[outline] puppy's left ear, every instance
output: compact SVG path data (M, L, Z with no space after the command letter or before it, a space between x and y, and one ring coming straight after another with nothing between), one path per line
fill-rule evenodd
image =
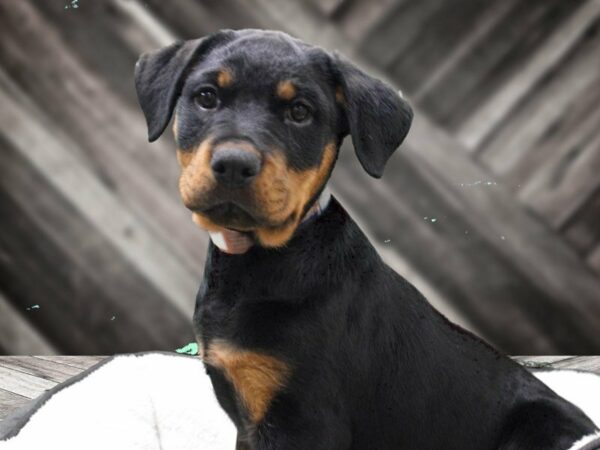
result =
M348 130L351 135L356 154L365 171L370 175L379 179L383 174L384 168L388 159L405 138L412 122L413 112L408 102L401 97L399 93L383 82L370 76L348 61L343 59L338 55L334 53L333 58L334 69L337 81L341 86L343 94L342 102L345 108Z
M187 41L180 41L158 50L141 55L135 66L135 85L139 103L147 121L148 129L148 138L151 143L160 136L168 124L190 68L213 48L224 41L233 37L234 32L230 30L224 30L199 39Z

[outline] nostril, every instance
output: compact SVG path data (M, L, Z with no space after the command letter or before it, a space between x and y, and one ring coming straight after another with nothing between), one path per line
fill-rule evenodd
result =
M226 163L225 165L223 161L218 161L212 165L212 169L215 173L220 174L224 174L226 171Z
M245 177L252 177L256 175L256 172L253 167L244 167L241 172L242 176Z

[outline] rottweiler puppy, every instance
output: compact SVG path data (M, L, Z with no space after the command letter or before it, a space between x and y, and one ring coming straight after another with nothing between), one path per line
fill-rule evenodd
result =
M370 175L380 178L387 160L407 135L412 119L411 107L395 90L338 56L279 32L255 30L225 30L197 40L181 42L142 56L136 66L135 79L139 102L147 120L150 142L158 138L174 115L173 127L181 173L179 188L184 205L192 211L195 223L212 234L203 280L198 293L194 322L201 353L219 401L237 427L239 449L461 449L564 449L598 429L578 408L559 397L526 370L438 313L408 281L389 269L345 210L325 189L344 136L351 135L359 162Z

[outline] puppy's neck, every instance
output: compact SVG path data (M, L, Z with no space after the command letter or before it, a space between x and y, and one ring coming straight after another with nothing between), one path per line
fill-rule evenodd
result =
M343 289L352 289L351 286L363 279L365 273L373 272L375 266L383 263L365 236L333 195L327 207L321 214L314 215L298 227L292 238L284 247L270 248L254 245L245 254L231 255L221 251L211 242L208 249L204 272L204 281L199 292L201 302L214 300L232 305L237 304L247 304L259 301L296 302L311 298L321 298L325 291L337 292Z
M243 254L256 244L255 240L251 233L247 233L229 229L224 229L220 231L209 231L209 235L212 242L220 251L229 254ZM309 209L301 220L301 224L316 215L320 215L327 207L331 199L331 194L327 186L325 186L319 197Z

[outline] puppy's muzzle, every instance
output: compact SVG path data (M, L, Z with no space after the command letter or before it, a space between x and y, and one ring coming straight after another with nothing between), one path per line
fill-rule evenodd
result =
M260 156L257 152L249 151L242 146L238 146L234 144L228 144L226 145L218 146L214 149L210 164L215 179L221 187L230 189L241 188L249 184L260 173L262 162Z

